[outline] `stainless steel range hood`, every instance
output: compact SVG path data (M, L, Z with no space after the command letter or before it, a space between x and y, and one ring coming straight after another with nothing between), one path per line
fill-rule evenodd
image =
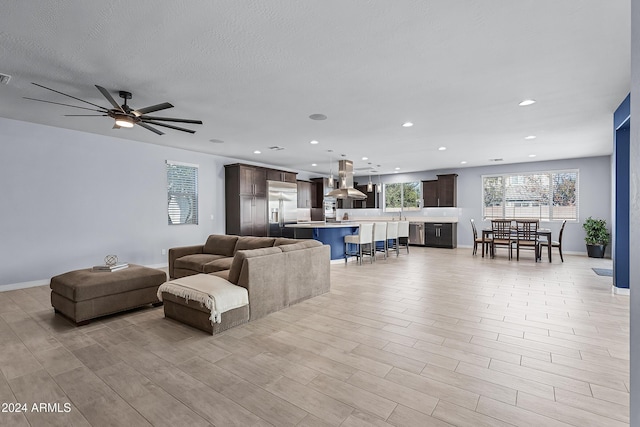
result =
M357 200L362 200L368 198L365 194L355 189L353 179L353 162L349 160L339 160L339 170L338 181L341 188L333 190L326 195L338 199L345 199L349 198Z

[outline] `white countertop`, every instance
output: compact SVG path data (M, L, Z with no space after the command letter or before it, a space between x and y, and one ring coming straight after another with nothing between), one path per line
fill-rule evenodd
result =
M338 222L334 223L314 222L310 223L287 224L285 227L292 228L310 229L319 228L339 228L354 227L358 227L360 223L354 222L348 222L342 223Z

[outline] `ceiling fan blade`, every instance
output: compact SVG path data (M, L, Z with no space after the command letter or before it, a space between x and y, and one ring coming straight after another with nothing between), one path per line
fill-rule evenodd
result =
M169 128L186 132L193 134L195 133L195 131L188 129L175 126L162 123L155 121L153 121L145 120L144 123L149 123L158 126L166 127ZM143 122L138 122L139 125Z
M138 122L135 124L142 126L142 127L151 131L159 135L163 135L164 133L142 122Z
M106 108L98 105L67 94L47 87L36 83L32 82L32 84L62 95L66 96L71 98L99 108L102 110L109 110Z
M143 120L151 120L162 121L177 122L195 124L202 124L204 123L200 120L194 120L186 119L174 118L164 117L150 116L144 115L140 117Z
M66 117L108 117L108 115L106 114L95 115L93 114L77 114L73 115L63 115Z
M78 106L56 102L38 99L27 97L23 97L24 99L48 103L65 106L70 107L92 111L101 112L105 112L106 109L100 110L94 109Z
M173 105L167 102L166 102L159 104L139 109L133 110L132 113L139 117L147 113L153 112L175 107Z
M94 85L102 94L114 107L116 109L124 113L126 112L122 109L122 108L105 88L98 85Z

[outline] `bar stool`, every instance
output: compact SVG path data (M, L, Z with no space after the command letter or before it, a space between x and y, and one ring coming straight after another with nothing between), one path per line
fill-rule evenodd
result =
M375 255L378 251L383 252L385 260L387 256L387 242L386 238L387 234L387 222L373 222L373 242L374 262L375 260ZM381 247L378 247L378 242L382 243Z
M406 247L407 253L409 253L409 243L408 245L409 237L409 221L399 221L398 224L398 246Z
M395 249L396 252L396 256L399 256L398 232L398 222L387 222L387 233L386 237L387 241L387 250L391 249ZM391 244L388 243L391 242Z
M360 265L362 262L363 254L368 254L371 259L371 263L373 263L373 246L372 242L373 236L373 223L364 223L359 225L358 234L344 236L344 242L345 262L346 264L349 256L356 256ZM348 248L350 244L357 246L357 251L349 252ZM368 252L363 250L363 245L368 245Z

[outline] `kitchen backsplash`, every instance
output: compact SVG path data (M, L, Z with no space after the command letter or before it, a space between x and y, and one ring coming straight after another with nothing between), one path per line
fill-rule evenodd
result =
M461 215L461 208L455 207L450 208L426 208L416 211L406 211L402 212L402 218L406 217L409 220L420 219L425 217L430 218L439 218L443 217L450 218L459 218ZM347 212L349 219L375 217L393 218L397 219L401 212L385 212L381 209L376 209L372 208L368 209L363 209L337 209L336 213L336 217L339 221Z

